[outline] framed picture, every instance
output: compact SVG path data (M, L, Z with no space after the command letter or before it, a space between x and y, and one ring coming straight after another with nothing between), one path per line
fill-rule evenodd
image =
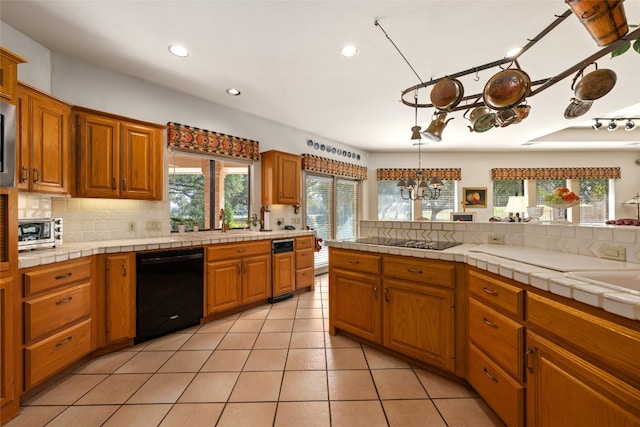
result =
M451 215L451 221L456 221L473 222L475 219L475 213L463 212L452 212Z
M466 208L487 208L487 187L463 187L463 202Z

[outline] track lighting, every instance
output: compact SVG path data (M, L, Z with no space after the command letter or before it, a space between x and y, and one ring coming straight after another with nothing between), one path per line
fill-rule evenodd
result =
M636 128L636 124L632 119L628 119L625 125L625 129L626 131L630 131Z
M591 126L596 132L603 126L603 122L610 121L606 127L607 131L615 131L619 126L618 122L624 122L624 130L630 131L634 130L637 126L637 121L640 121L640 117L619 117L615 118L593 118L594 122Z

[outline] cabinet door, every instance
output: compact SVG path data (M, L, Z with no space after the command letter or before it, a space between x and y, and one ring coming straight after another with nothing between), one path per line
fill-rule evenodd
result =
M395 280L385 279L383 283L384 287L383 318L384 325L383 334L385 346L414 358L451 371L455 370L454 349L454 306L453 291L425 285L417 285Z
M208 279L207 292L207 314L223 311L239 306L241 303L241 295L242 265L240 259L214 262L207 263L207 275Z
M286 253L274 254L273 259L273 295L275 296L294 291L295 289L295 263L294 252L288 252Z
M376 276L362 274L339 269L332 269L330 275L330 312L330 331L335 331L335 328L339 328L365 339L377 343L381 343L381 316L380 279Z
M31 94L31 166L30 177L31 191L58 194L68 194L68 188L70 133L70 107L54 100L37 94Z
M119 184L121 197L125 198L153 200L160 197L161 187L160 182L162 175L162 160L159 156L160 152L160 133L158 129L140 125L122 124L122 164L121 175Z
M107 311L107 342L111 343L126 339L130 339L135 337L136 329L135 321L136 315L136 297L134 265L134 253L118 255L108 256L105 261L106 273Z
M14 374L15 368L15 355L14 350L17 343L14 340L14 329L15 322L13 310L14 299L13 290L13 278L9 275L3 273L0 279L0 385L0 408L2 409L0 419L10 419L18 413L18 409L19 401L15 394Z
M527 366L528 371L526 399L527 426L640 426L640 390L636 389L536 334L528 331L526 340L528 353Z
M277 175L278 203L283 204L300 204L300 195L301 165L299 156L291 155L279 155L277 158Z
M114 198L118 197L120 145L120 128L118 120L87 114L78 114L77 118L78 136L77 177L77 197L97 197Z
M16 122L16 187L20 190L29 191L30 175L30 141L31 137L30 120L30 106L28 94L23 90L21 86L18 86L17 97Z
M242 303L244 304L269 298L271 295L271 254L249 257L242 259L242 269L243 273L242 290Z

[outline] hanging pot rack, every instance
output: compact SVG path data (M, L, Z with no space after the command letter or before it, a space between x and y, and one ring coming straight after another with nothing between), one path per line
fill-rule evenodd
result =
M562 15L557 15L555 20L532 39L528 39L528 43L515 55L434 79L424 82L420 78L406 58L387 34L377 20L373 23L380 28L421 82L402 91L401 101L404 105L414 108L429 108L435 106L431 103L421 103L409 101L403 97L408 94L433 85L446 78L455 78L464 76L494 67L501 67L505 64L517 63L517 59L572 14L572 10L567 10ZM564 71L554 76L537 80L531 82L531 89L528 98L534 96L613 51L626 42L640 37L640 27L634 31L629 33ZM486 105L481 94L463 96L461 104L446 111L451 112L465 110ZM473 102L462 105L462 101L468 101L473 99Z

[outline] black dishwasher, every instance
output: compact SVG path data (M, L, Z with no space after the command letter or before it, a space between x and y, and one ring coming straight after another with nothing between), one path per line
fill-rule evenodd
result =
M203 248L190 248L142 253L136 254L136 274L137 278L136 287L136 343L144 341L192 326L200 324L203 313L204 266L203 261Z

